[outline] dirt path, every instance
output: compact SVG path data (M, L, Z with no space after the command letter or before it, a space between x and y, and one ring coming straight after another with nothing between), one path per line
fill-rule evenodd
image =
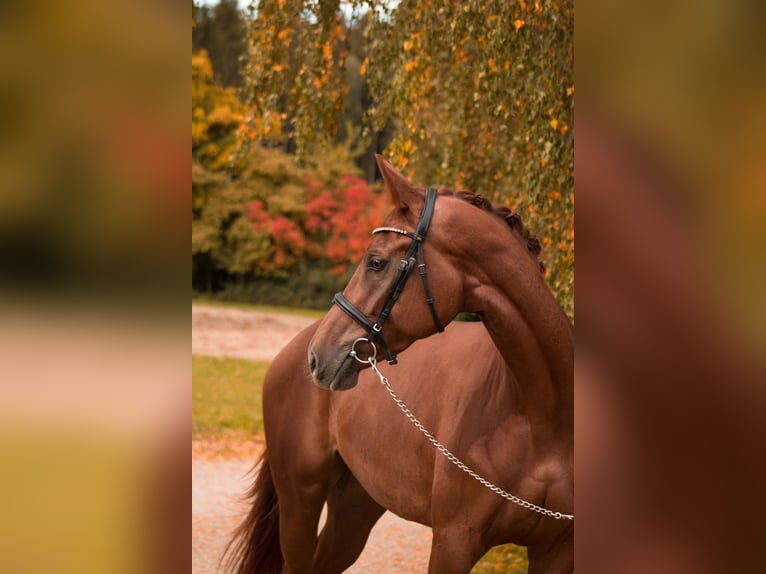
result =
M246 509L240 501L251 480L247 474L253 464L258 445L243 448L237 453L221 454L207 445L195 444L192 450L192 566L194 574L212 574L218 572L217 565L231 532ZM192 305L192 353L196 354L270 360L298 331L312 323L313 319L279 314L247 311L200 305ZM361 557L348 572L354 574L411 574L426 572L431 538L430 529L386 513L376 525Z
M228 541L230 533L247 509L239 500L251 482L248 473L253 461L237 459L222 459L206 460L202 458L194 458L192 464L193 489L192 510L192 561L193 573L205 574L218 572L217 568L220 556ZM362 555L352 568L346 571L353 574L368 574L421 573L427 570L428 555L431 537L431 529L415 524L406 522L387 512L377 524Z
M301 330L316 320L310 318L283 314L241 310L192 304L192 354L263 360L270 360Z

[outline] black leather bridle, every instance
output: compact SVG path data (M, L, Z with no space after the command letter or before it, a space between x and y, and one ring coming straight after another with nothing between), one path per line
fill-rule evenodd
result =
M332 302L368 331L368 341L379 343L389 364L396 364L397 360L389 351L382 332L383 325L404 288L417 259L419 272L423 285L428 305L435 325L438 332L444 331L435 309L433 299L427 277L423 246L434 211L437 194L436 189L430 188L426 190L424 207L421 213L416 233L391 227L376 228L372 233L387 232L399 233L410 238L412 242L405 256L401 261L385 302L382 309L374 323L345 297L341 292L336 293Z

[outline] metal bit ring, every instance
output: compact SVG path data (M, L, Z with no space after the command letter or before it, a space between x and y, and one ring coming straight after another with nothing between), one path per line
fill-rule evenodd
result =
M377 349L373 342L366 338L363 337L356 339L353 343L349 354L360 363L373 365L376 361ZM366 343L372 347L372 352L366 359L362 359L358 353L356 349L356 345L361 342Z

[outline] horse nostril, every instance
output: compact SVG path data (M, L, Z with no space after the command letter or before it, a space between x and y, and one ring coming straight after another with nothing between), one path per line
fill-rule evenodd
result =
M310 371L313 375L316 370L318 361L316 355L313 351L309 351L309 365Z

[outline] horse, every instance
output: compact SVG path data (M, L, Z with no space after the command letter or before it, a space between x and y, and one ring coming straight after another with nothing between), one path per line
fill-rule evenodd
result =
M573 509L572 326L546 286L537 257L540 245L508 208L495 208L479 195L445 190L433 191L426 230L416 212L429 210L423 193L378 156L385 185L397 205L375 237L344 293L336 295L335 303L324 319L300 333L272 362L264 383L264 419L267 447L250 493L254 503L230 548L236 572L283 572L283 561L291 574L344 571L357 559L374 524L385 510L433 528L429 573L468 573L490 546L512 542L528 547L529 573L573 571L573 521L557 520ZM510 503L449 462L409 423L377 381L377 358L397 362L394 384L422 423L453 453L479 474L527 502L523 505ZM480 314L482 324L451 323L460 309ZM406 281L416 256L420 259L421 287ZM317 540L318 517L326 501L328 519ZM389 263L406 250L405 260L398 267ZM424 262L427 254L433 287L427 278ZM373 354L361 360L357 344ZM363 302L366 311L359 311L351 301ZM413 241L408 250L400 235ZM418 295L429 301L425 311ZM418 233L406 232L417 224Z

